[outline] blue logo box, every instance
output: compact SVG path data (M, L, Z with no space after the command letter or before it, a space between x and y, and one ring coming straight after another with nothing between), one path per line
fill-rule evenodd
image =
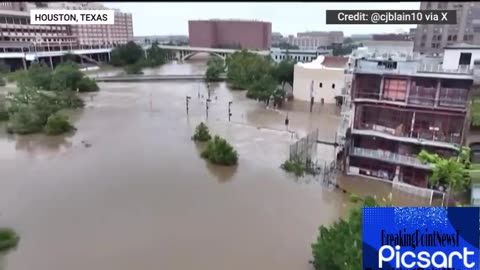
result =
M432 207L364 207L363 212L363 270L396 269L448 269L461 270L465 269L480 270L479 254L480 208L476 207L452 207L448 208Z

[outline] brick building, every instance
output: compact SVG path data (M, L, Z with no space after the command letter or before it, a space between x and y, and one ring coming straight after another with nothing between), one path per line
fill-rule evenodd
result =
M189 45L193 47L224 48L237 48L268 50L271 46L271 32L272 27L270 22L235 20L193 20L189 22Z

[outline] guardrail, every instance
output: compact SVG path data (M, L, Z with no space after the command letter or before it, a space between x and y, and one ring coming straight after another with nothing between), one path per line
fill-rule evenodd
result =
M357 156L372 158L380 160L384 160L389 161L393 163L401 164L409 166L413 166L418 168L427 169L432 169L432 165L423 163L414 157L399 154L388 151L378 149L376 150L357 147L354 147L352 153Z

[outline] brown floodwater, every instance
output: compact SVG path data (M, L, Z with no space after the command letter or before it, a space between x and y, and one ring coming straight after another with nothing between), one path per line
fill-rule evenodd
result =
M311 269L307 261L311 258L310 244L315 240L320 224L330 224L348 211L346 195L326 187L310 178L298 179L282 171L279 166L288 156L289 145L296 140L286 129L283 121L288 111L290 122L289 129L301 136L318 127L323 140L333 139L339 118L337 107L317 105L312 115L308 111L308 104L294 102L281 111L266 109L264 105L245 98L245 92L230 91L224 82L213 85L207 123L213 133L222 135L232 143L239 153L239 165L233 169L209 165L198 156L202 146L192 142L190 138L197 124L206 120L205 98L207 94L206 85L191 82L150 82L146 83L100 83L101 92L85 96L86 108L69 114L79 131L69 136L47 137L42 135L12 136L6 135L0 125L0 226L13 226L22 237L17 249L0 257L0 270L81 270L90 269L141 270L228 269L233 270L256 269ZM369 194L385 197L392 191L388 184L361 178L339 176L338 181L349 190L364 195ZM205 69L205 60L200 57L184 64L168 64L156 70L149 70L150 74L202 73ZM398 205L424 205L429 202L394 193L393 198ZM333 148L319 144L319 151L326 160L333 159ZM232 101L232 122L228 122L228 101ZM184 98L191 95L188 117Z

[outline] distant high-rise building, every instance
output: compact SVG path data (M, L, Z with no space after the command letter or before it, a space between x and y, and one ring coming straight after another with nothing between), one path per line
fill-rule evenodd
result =
M189 45L193 47L226 48L264 49L269 49L271 46L271 32L272 26L270 22L239 20L193 20L189 22Z
M418 25L415 35L415 42L414 51L429 55L436 54L442 54L444 47L458 43L463 43L480 45L480 2L470 2L421 2L420 10L457 10L457 24L433 25Z

